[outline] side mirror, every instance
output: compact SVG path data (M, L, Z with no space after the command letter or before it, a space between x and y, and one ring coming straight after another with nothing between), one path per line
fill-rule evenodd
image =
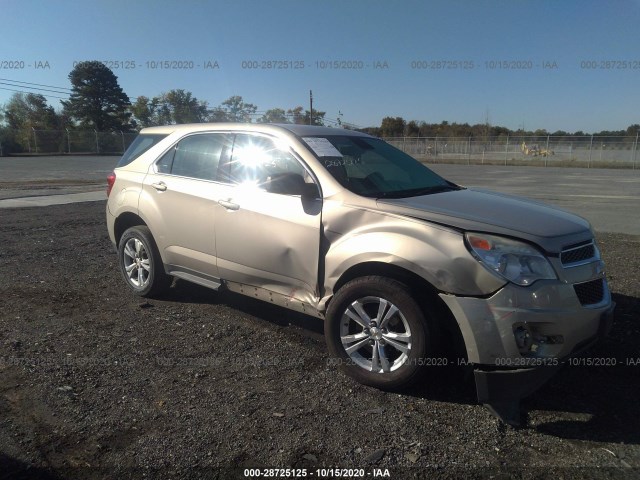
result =
M301 198L306 201L316 200L320 198L320 192L318 186L314 183L305 183L302 187Z
M298 174L286 172L281 173L277 173L268 177L264 185L265 188L268 192L273 193L289 195L296 195L301 194L301 190L304 184L304 180L302 176Z

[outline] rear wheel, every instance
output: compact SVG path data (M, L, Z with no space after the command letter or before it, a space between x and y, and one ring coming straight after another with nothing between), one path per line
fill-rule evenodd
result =
M325 336L330 353L339 363L344 372L361 383L384 389L397 389L411 384L418 376L424 365L428 363L425 359L434 351L431 323L418 304L411 296L407 287L398 281L384 277L370 276L353 280L344 285L333 298L327 312L325 327Z
M118 251L119 266L122 274L129 287L139 296L150 297L159 295L168 289L171 283L171 277L165 273L162 261L150 231L147 226L135 226L126 230L120 239Z

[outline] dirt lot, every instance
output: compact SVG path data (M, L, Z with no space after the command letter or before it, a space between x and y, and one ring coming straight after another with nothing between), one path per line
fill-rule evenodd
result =
M529 424L521 430L503 426L475 401L473 387L457 368L443 369L427 384L403 395L387 393L359 385L337 373L327 358L320 321L228 293L218 293L178 281L166 299L146 302L130 294L116 269L116 256L105 233L103 202L0 211L0 478L242 478L246 467L308 468L308 477L317 477L319 467L363 468L367 478L387 468L392 478L476 477L511 478L640 478L640 421L637 408L640 389L640 273L640 237L608 234L598 235L618 307L612 334L584 359L593 365L567 366L542 389L524 402Z

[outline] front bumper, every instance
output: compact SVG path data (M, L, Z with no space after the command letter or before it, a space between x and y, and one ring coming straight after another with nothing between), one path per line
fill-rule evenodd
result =
M526 288L508 284L489 298L460 297L444 294L440 295L456 318L465 343L469 363L473 364L478 401L484 404L501 419L510 424L519 424L519 400L533 393L558 371L567 359L579 354L608 334L611 328L615 304L612 300L606 281L603 277L603 298L595 304L581 305L573 285L560 282L544 282ZM526 330L530 349L516 334Z
M610 307L600 316L599 326L596 335L579 344L570 355L562 359L543 359L527 362L520 362L524 365L528 363L529 368L497 368L485 365L476 365L475 376L478 400L483 403L494 400L502 401L525 397L535 391L557 372L569 358L580 355L608 334L612 326L615 303L611 303Z
M539 388L558 372L569 358L580 355L586 350L608 334L612 326L615 303L612 302L609 308L601 315L599 328L596 336L580 344L571 356L560 360L548 361L542 365L530 368L496 369L489 369L485 366L477 365L474 371L474 375L478 401L483 404L496 416L506 423L513 425L520 425L519 400L531 394Z
M530 287L524 287L508 284L488 298L463 297L447 294L439 294L457 320L466 348L468 360L471 364L515 368L541 365L552 359L561 359L570 355L583 344L597 335L601 325L601 318L612 306L611 296L605 278L601 277L595 280L602 282L602 295L595 304L582 305L573 285L557 281L540 281ZM521 335L516 332L526 332L530 348L523 348Z

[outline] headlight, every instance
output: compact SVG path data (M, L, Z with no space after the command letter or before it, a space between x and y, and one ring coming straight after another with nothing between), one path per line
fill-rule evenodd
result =
M535 248L525 243L510 239L497 236L474 233L467 233L465 237L467 246L477 259L489 270L518 285L525 286L530 285L539 279L556 279L557 277L551 265L545 256Z

